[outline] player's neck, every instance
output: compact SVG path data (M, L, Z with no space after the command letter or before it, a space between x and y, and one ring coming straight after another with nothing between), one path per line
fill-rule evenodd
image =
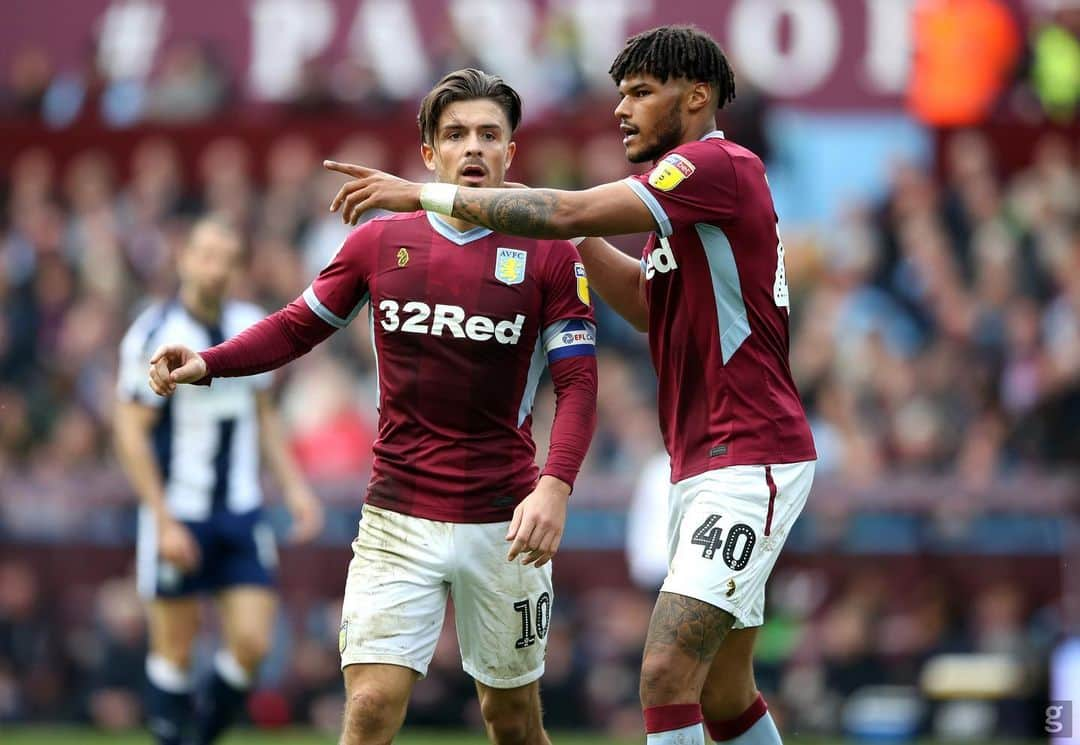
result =
M708 134L716 130L716 123L714 119L709 120L696 123L689 127L684 136L684 140L682 144L693 142L703 139Z
M435 218L441 220L460 233L464 233L477 227L477 225L464 220L443 215L439 215Z
M180 293L180 300L187 312L197 320L210 325L215 325L220 322L222 305L219 300L203 297L192 287L182 287Z

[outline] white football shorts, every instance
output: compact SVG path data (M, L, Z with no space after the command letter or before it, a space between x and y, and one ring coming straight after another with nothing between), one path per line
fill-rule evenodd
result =
M540 568L507 561L509 543L504 540L509 522L472 524L432 521L365 504L347 575L339 641L342 666L368 663L395 664L426 674L443 625L448 593L453 596L457 632L464 671L484 685L503 689L521 687L542 677L553 598L550 562Z
M669 570L660 591L692 597L727 611L735 616L735 629L759 626L763 623L765 585L788 534L804 507L813 481L815 463L811 461L767 466L731 466L703 473L672 485L669 498Z

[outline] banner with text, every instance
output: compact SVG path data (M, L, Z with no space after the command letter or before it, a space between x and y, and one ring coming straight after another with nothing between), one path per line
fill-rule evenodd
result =
M897 106L910 66L910 18L914 0L544 0L137 0L8 0L0 30L0 71L7 73L16 54L33 47L45 51L57 72L78 70L94 59L108 77L138 79L153 75L171 45L183 40L205 41L227 67L238 89L250 101L286 100L301 83L306 65L344 66L372 77L385 92L402 99L416 98L451 65L466 58L504 76L526 96L541 96L566 65L567 49L591 86L611 89L606 69L628 35L663 23L696 23L714 35L732 58L741 79L751 81L776 100L822 108L876 108ZM1021 0L1008 0L1015 12L1022 13Z

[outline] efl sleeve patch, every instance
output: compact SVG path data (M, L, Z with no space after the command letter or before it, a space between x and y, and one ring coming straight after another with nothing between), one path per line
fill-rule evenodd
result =
M591 305L587 275L583 264L579 262L575 262L573 266L576 282L576 289L578 298L586 305Z
M658 190L667 192L676 188L680 183L693 174L696 168L686 157L673 153L666 157L656 165L650 174L648 180L649 184Z
M595 355L595 325L591 322L579 319L572 319L553 323L543 331L543 343L549 364L558 360L581 355Z

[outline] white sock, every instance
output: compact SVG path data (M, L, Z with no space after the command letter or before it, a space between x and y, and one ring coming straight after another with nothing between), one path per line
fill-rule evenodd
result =
M731 740L723 741L725 745L782 745L782 740L770 713L766 712L757 722L741 735Z
M705 745L704 727L700 722L683 728L661 732L647 734L647 745Z
M214 666L216 671L224 681L237 690L246 690L250 688L252 683L252 677L243 667L229 650L222 648L217 651L214 658Z
M158 688L169 693L179 694L191 692L192 687L191 678L189 672L179 667L161 655L150 653L146 660L146 674L151 683Z

